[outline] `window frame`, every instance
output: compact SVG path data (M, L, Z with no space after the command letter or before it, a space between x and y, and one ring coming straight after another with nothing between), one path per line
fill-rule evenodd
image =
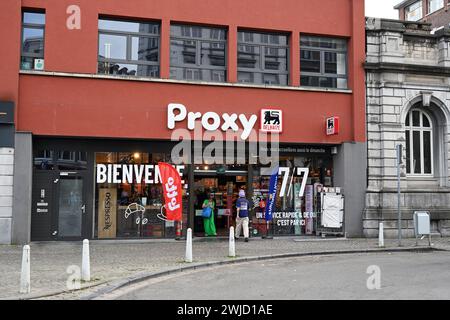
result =
M174 25L181 28L186 27L192 28L193 27L203 28L212 30L219 31L219 39L206 39L195 36L195 35L190 28L191 37L180 35L182 36L174 36L170 33L170 55L169 53L170 64L169 69L172 70L172 68L183 69L183 74L189 72L193 74L198 73L200 74L200 78L196 79L184 77L181 79L172 77L172 73L170 71L170 79L184 81L194 81L220 83L225 83L229 80L227 78L228 64L228 32L227 28L223 27L201 26L193 24L182 24L176 23L171 25L171 29ZM183 41L183 46L185 41L190 41L195 43L195 64L180 63L172 64L172 41ZM224 45L224 66L204 65L202 63L202 43L209 43L210 45L219 43ZM213 71L222 71L224 74L224 81L213 81ZM209 81L203 80L201 76L203 70L210 71L211 73L211 80ZM220 33L224 31L225 39L220 39ZM211 48L208 50L213 50L216 48ZM216 49L221 51L223 49Z
M264 32L241 29L242 30L238 30L237 45L237 77L238 83L244 84L263 85L273 85L287 87L285 86L290 86L290 68L291 64L290 57L290 37L288 33L284 32ZM286 71L266 69L265 56L265 48L274 49L286 49ZM239 67L239 50L240 46L249 47L258 47L260 51L259 54L259 69ZM272 84L249 82L243 82L239 81L239 72L251 74L253 79L255 74L261 74L264 76L265 74L278 76L282 75L287 77L286 85L280 84ZM279 45L271 43L253 42L246 42L246 36L250 34L253 40L254 34L262 35L266 35L270 40L270 36L285 36L287 45ZM239 41L239 33L243 33L243 41ZM245 54L249 52L241 52Z
M107 21L111 21L150 24L159 24L159 34L154 33L125 31L102 29L98 25L97 63L110 63L114 64L115 63L119 64L143 66L158 66L158 76L153 76L149 75L141 76L136 73L136 75L124 75L107 73L106 75L115 76L126 76L150 78L160 78L161 76L160 64L161 60L161 22L157 21L143 20L135 20L119 19L108 17L98 17L98 23L102 20ZM100 58L100 41L101 35L117 36L126 37L126 59L104 58ZM158 46L158 61L132 60L133 41L133 37L156 39ZM97 67L97 74L104 74L99 72Z
M419 0L405 7L405 20L411 22L416 22L422 19L423 19L423 1L421 0ZM408 14L412 11L409 11L409 9L418 4L420 4L420 16L418 19L414 20L412 20L408 19Z
M433 1L437 1L435 0L427 0L427 14L431 14L440 10L444 8L445 6L445 2L446 1L442 0L442 6L441 6L435 10L433 12L431 9L431 2Z
M21 55L21 61L20 68L22 71L22 59L25 58L41 59L45 59L45 40L46 18L46 12L42 10L38 10L22 9L21 16L21 45L20 49ZM42 41L43 43L42 54L24 52L24 33L25 29L34 29L43 31L43 36ZM45 18L44 24L28 23L24 22L24 18L26 13L36 14L40 14L44 15L44 20ZM31 70L35 70L33 63Z
M435 171L435 166L434 162L435 158L434 153L434 128L432 118L428 113L423 110L419 108L411 108L408 112L404 122L405 130L405 137L409 130L409 145L406 145L406 154L408 154L408 147L409 149L409 174L408 171L408 163L406 163L406 169L408 177L434 177ZM420 158L421 164L420 173L414 173L414 142L413 138L414 132L419 132L420 146L419 144ZM424 138L424 132L430 132L430 157L431 173L425 173L425 169ZM413 126L413 112L419 112L419 120L420 126ZM431 125L428 127L423 127L423 117L425 116ZM409 125L405 124L407 119L409 119Z
M300 86L303 87L326 88L345 90L349 89L349 54L348 39L344 38L324 36L300 35ZM326 62L325 57L326 53L345 54L345 74L334 74L326 73ZM345 79L347 84L345 88L331 87L325 87L304 85L301 80L302 76L306 76L322 78ZM310 72L306 71L302 71L302 50L313 52L317 50L320 54L320 73ZM305 46L301 44L302 38L324 39L335 40L340 40L344 41L346 46L345 50L341 49L327 48L311 46Z

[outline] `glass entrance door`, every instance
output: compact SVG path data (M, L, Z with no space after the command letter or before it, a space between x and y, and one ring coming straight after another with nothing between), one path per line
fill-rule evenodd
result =
M83 186L84 180L82 176L75 174L61 173L58 183L56 205L57 203L57 219L56 223L57 229L55 236L61 239L78 239L82 238L83 232L83 222L86 211L84 192Z

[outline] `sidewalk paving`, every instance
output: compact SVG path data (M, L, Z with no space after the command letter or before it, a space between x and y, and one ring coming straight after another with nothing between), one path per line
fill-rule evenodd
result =
M69 266L76 265L81 267L82 247L82 242L31 243L31 293L27 295L19 295L20 274L22 251L22 246L0 246L0 299L31 299L46 296L45 299L79 299L109 285L113 282L141 274L155 273L179 268L189 265L184 263L185 247L185 241L164 240L160 241L91 241L90 250L91 274L92 282L82 287L91 286L82 290L71 292L67 290L66 285L69 275L66 271ZM378 239L347 239L295 238L289 237L270 240L264 240L256 238L247 243L242 240L236 241L236 253L239 258L291 254L320 253L344 251L364 251L378 248ZM229 261L228 254L228 239L194 239L193 248L194 265L220 261ZM432 248L450 251L450 238L434 238ZM391 239L385 239L385 249L392 249L397 248L397 240ZM415 239L403 239L402 248L415 248ZM419 242L419 248L428 247L428 242L425 238Z

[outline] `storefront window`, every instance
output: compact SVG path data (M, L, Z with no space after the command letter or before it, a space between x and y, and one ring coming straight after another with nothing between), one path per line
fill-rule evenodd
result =
M318 195L320 190L324 187L333 187L332 175L333 177L332 159L330 155L323 156L313 155L297 155L293 156L280 156L280 168L283 168L285 174L279 175L276 198L273 223L271 224L273 235L311 235L315 234L317 214L319 210ZM253 175L253 205L255 210L255 214L252 220L253 231L253 235L264 234L266 226L264 216L269 195L270 175L268 168L255 168ZM303 169L308 169L308 177L298 174L298 168ZM299 196L303 183L305 186L303 196Z
M133 165L133 169L137 169L136 174L131 175L131 182L123 178L120 183L96 183L96 225L95 236L99 239L128 238L175 238L175 226L174 222L163 220L164 211L163 207L164 203L163 192L159 176L158 162L170 162L170 155L162 153L142 153L138 152L130 153L112 152L110 153L95 153L96 164L115 165ZM183 189L183 223L187 221L188 200L187 195L187 174L182 166L177 166L178 171L182 173L182 179L185 183ZM152 177L151 180L139 179L142 174L147 174ZM119 176L126 176L125 172L118 172Z

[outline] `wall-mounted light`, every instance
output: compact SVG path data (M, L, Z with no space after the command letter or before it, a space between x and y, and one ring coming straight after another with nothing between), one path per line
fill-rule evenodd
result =
M133 159L140 159L140 154L138 153L134 153L133 157L135 158Z

